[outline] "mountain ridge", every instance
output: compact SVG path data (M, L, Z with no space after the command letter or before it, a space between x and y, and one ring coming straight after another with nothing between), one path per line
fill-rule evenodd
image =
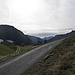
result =
M73 29L71 32L64 34L57 35L53 37L53 38L48 40L48 42L49 42L61 39L69 37L75 35L75 31Z
M10 40L15 41L13 42L17 45L25 44L26 45L32 45L33 43L24 33L12 26L8 25L0 25L0 39L6 40Z
M28 38L32 40L35 44L35 45L39 44L43 44L44 42L44 40L38 37L29 35L26 35Z

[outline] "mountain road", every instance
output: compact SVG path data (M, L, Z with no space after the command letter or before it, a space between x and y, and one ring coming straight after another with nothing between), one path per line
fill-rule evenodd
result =
M0 66L0 75L20 75L22 73L32 65L42 56L47 52L49 51L61 42L63 40L58 40L50 43L48 43L37 48L33 49L30 51L15 58L11 59L9 59L11 60L4 63L1 63Z

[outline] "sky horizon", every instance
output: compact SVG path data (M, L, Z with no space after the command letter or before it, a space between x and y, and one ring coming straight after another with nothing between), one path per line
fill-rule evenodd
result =
M42 37L53 36L57 34L62 34L70 32L71 30L75 30L75 0L62 0L64 1L60 0L0 0L0 25L3 24L7 24L15 27L20 30L25 34L27 35L27 34L35 36Z

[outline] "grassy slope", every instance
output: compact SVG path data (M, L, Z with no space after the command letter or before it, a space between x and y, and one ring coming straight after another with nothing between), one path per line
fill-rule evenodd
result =
M49 57L46 61L45 58L44 56L43 58L38 60L39 61L35 63L33 67L29 68L27 71L22 74L23 75L75 75L75 36L73 36L69 38L64 40L64 41L52 50L52 52L48 53Z
M3 56L11 54L15 52L16 48L15 46L9 46L0 44L0 56Z
M24 46L26 47L19 46L21 50L20 49L20 54L30 51L30 50L35 48L39 46L40 45L35 46L29 45L31 46Z
M14 56L10 56L10 54L12 54L16 51L17 47L15 46L9 46L1 44L0 45L0 56L4 56L9 55L8 57L3 57L5 58L0 59L0 63L9 59L13 57Z
M36 46L32 46L30 45L30 46L25 46L26 47L18 46L20 48L20 51L18 51L17 53L14 52L17 50L17 46L7 46L7 45L2 45L2 44L0 44L0 56L6 56L6 55L10 55L8 57L4 57L4 58L0 59L0 63L9 59L12 58L18 55L22 54L34 48L39 46L39 45ZM14 55L11 56L10 54L14 54ZM15 54L14 53L15 53Z

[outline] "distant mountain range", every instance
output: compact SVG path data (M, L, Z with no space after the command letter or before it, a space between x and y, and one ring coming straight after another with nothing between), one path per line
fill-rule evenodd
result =
M59 35L57 35L51 39L48 40L48 42L54 41L57 40L64 38L65 38L75 35L75 31L71 31L70 33Z
M43 40L47 40L47 41L53 38L53 36L49 36L51 37L44 37Z
M34 45L41 44L53 41L58 40L64 38L69 37L73 35L75 35L75 31L73 31L69 33L61 35L56 35L55 37L49 36L51 37L46 37L42 39L41 38L29 35L25 35L24 33L12 26L8 25L0 25L0 43L5 44L9 44L13 43L17 45Z
M27 35L27 37L31 40L33 40L31 41L35 43L33 44L43 44L44 42L44 40L38 37Z
M5 41L1 44L5 43L3 44L8 44L8 42L11 41L15 42L14 43L14 44L19 45L28 45L41 44L43 43L43 40L40 38L28 35L26 35L22 32L14 27L9 25L0 25L0 38L1 42L3 40ZM8 40L9 40L9 41L8 41Z

